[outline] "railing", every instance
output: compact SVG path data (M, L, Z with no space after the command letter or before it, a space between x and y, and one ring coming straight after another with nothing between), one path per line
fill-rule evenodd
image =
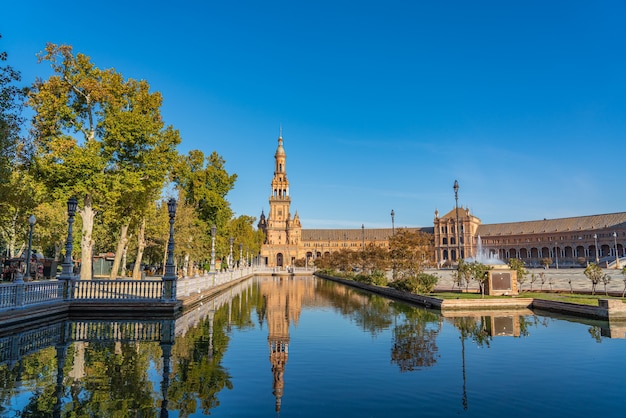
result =
M159 280L85 280L72 281L72 285L71 300L124 300L128 301L147 300L161 300L163 293L163 281Z
M66 283L62 280L0 284L0 311L26 307L46 303L67 301L94 302L112 301L119 302L165 302L170 301L164 295L164 282L159 278L147 280L130 280L126 279L110 280L70 280ZM175 281L176 287L176 298L181 299L189 296L194 293L200 293L231 282L267 269L260 269L256 266L217 273L206 273L201 276L182 278ZM64 290L67 290L67 299L64 299Z
M57 281L50 281L46 282L36 282L20 283L0 284L0 309L13 308L23 306L59 301L63 301L63 282Z

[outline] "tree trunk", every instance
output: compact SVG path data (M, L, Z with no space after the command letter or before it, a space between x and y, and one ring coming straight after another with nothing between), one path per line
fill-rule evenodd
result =
M80 280L90 280L92 275L93 260L92 262L93 247L94 243L92 237L95 214L92 205L92 200L91 195L87 194L84 199L84 206L78 212L81 217L82 221L81 257Z
M121 226L120 237L118 242L112 267L110 275L110 279L114 280L117 278L120 267L122 257L125 248L128 242L128 232L129 224L128 222Z
M191 277L190 264L190 258L189 253L186 253L184 257L183 268L183 277Z
M145 228L146 222L145 217L142 220L137 239L137 254L133 271L132 279L137 280L141 280L141 266L143 254L146 245L145 240Z
M121 276L122 278L126 278L127 274L126 269L127 261L127 257L128 243L127 243L123 250L122 260L121 263L122 263L121 268Z

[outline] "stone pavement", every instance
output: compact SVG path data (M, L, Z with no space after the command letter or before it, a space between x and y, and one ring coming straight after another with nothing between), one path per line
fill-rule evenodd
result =
M591 282L584 274L584 268L546 269L540 268L538 269L528 269L529 273L521 287L520 291L529 291L531 287L531 274L534 273L537 278L532 286L533 291L542 289L545 290L557 290L570 291L570 284L567 282L571 279L572 289L576 292L591 292ZM425 272L438 276L439 280L435 290L451 290L453 282L452 276L455 271L454 269L427 269ZM618 269L604 269L602 270L612 278L606 287L608 291L621 293L624 289L626 277ZM601 281L596 287L596 293L604 294L604 285ZM478 290L478 282L472 281L469 287L470 290ZM545 280L542 288L540 273L544 273Z

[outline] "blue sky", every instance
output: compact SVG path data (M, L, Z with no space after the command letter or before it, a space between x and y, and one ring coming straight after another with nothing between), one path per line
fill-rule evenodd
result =
M48 76L50 70L34 56L49 42L69 44L102 68L114 68L127 78L144 79L165 97L162 111L165 121L182 132L181 153L196 148L208 154L215 150L225 158L228 171L239 175L235 188L228 196L236 215L267 213L277 138L282 124L293 212L298 211L304 228L391 227L391 209L395 211L395 226L431 226L436 208L443 214L454 208L453 180L459 180L459 205L466 206L486 224L626 211L624 155L626 151L626 4L625 0L509 1L263 1L154 1L62 2L23 0L3 5L0 49L9 52L8 64L21 71L25 81Z

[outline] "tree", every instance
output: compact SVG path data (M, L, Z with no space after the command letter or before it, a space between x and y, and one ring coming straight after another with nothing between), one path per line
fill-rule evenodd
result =
M16 256L23 246L27 228L27 218L34 210L37 205L36 186L29 172L28 156L30 144L29 140L22 135L22 129L25 119L22 115L26 93L24 88L17 85L21 80L20 72L7 65L0 67L0 235L8 257ZM0 50L0 62L8 61L8 54Z
M509 267L517 273L517 279L519 286L519 290L521 290L522 286L525 281L525 279L528 274L528 270L524 267L524 263L522 260L515 258L510 258L507 263Z
M81 248L81 279L90 278L94 238L94 222L96 215L110 210L119 214L120 239L116 253L118 266L130 217L136 216L141 238L141 226L145 224L146 211L151 207L159 196L175 155L175 147L180 142L179 133L170 127L164 127L160 113L162 99L159 93L151 93L146 81L125 80L115 69L102 70L96 67L86 55L73 53L72 46L49 44L39 56L40 62L49 61L54 74L46 81L37 80L31 91L28 102L35 112L33 123L35 139L35 166L38 179L47 185L53 197L64 200L69 196L77 196L80 202L78 213L82 221ZM144 243L139 240L136 264L140 264Z
M130 224L134 218L138 227L137 240L137 253L133 278L137 279L140 273L139 268L146 245L145 236L146 215L153 210L168 176L174 169L174 163L178 156L175 148L180 142L179 132L169 126L165 127L160 112L163 97L157 92L150 92L150 87L146 81L124 80L120 75L111 78L111 90L116 92L105 105L103 122L104 132L102 139L103 152L108 162L108 166L110 199L107 203L118 216L120 233L111 274L112 279L117 276L123 249L127 242L127 235Z
M21 73L10 66L1 66L0 69L0 200L4 201L4 197L1 193L6 191L5 185L9 182L13 168L14 162L18 154L18 147L23 141L21 133L21 127L24 122L24 117L22 116L23 104L25 97L25 90L14 83L21 82ZM4 51L0 51L0 61L3 62L7 61L9 55Z
M211 225L215 224L219 231L224 231L233 214L226 196L234 186L237 176L236 174L229 175L225 168L225 160L215 152L205 158L204 154L198 150L191 150L188 155L180 158L176 165L173 177L180 191L180 195L188 204L193 205L200 219Z
M626 266L622 268L621 272L623 276L624 288L622 295L622 297L623 299L626 293Z
M481 297L485 298L484 297L484 291L485 285L489 277L488 273L492 268L492 267L481 263L476 261L470 263L470 273L472 278L478 282L481 292Z
M606 274L603 274L601 278L602 281L604 286L605 294L607 297L608 295L607 285L610 283L611 279L610 275Z
M546 257L540 260L541 265L544 266L544 269L548 269L549 267L553 262L552 258Z
M420 231L414 232L401 228L389 239L389 243L390 257L393 261L397 280L402 280L411 277L417 277L430 264L432 243L433 237Z
M592 282L592 295L595 295L595 290L597 285L602 279L604 273L600 267L594 263L589 263L589 265L585 268L584 273L587 278Z
M81 279L88 279L91 275L93 242L92 233L96 213L106 201L110 185L107 181L107 171L109 167L102 141L104 130L105 109L116 93L111 88L111 80L119 76L114 70L100 70L91 63L89 57L82 54L73 55L71 46L48 44L44 52L39 54L39 61L49 61L54 73L46 82L38 80L31 90L28 102L35 112L33 123L35 139L35 166L38 180L44 182L55 198L63 200L70 196L77 196L79 200L78 214L82 221L81 248Z
M454 279L456 283L458 283L459 287L464 284L467 293L469 285L472 279L471 270L471 265L464 260L459 258L459 260L456 271L454 274Z

